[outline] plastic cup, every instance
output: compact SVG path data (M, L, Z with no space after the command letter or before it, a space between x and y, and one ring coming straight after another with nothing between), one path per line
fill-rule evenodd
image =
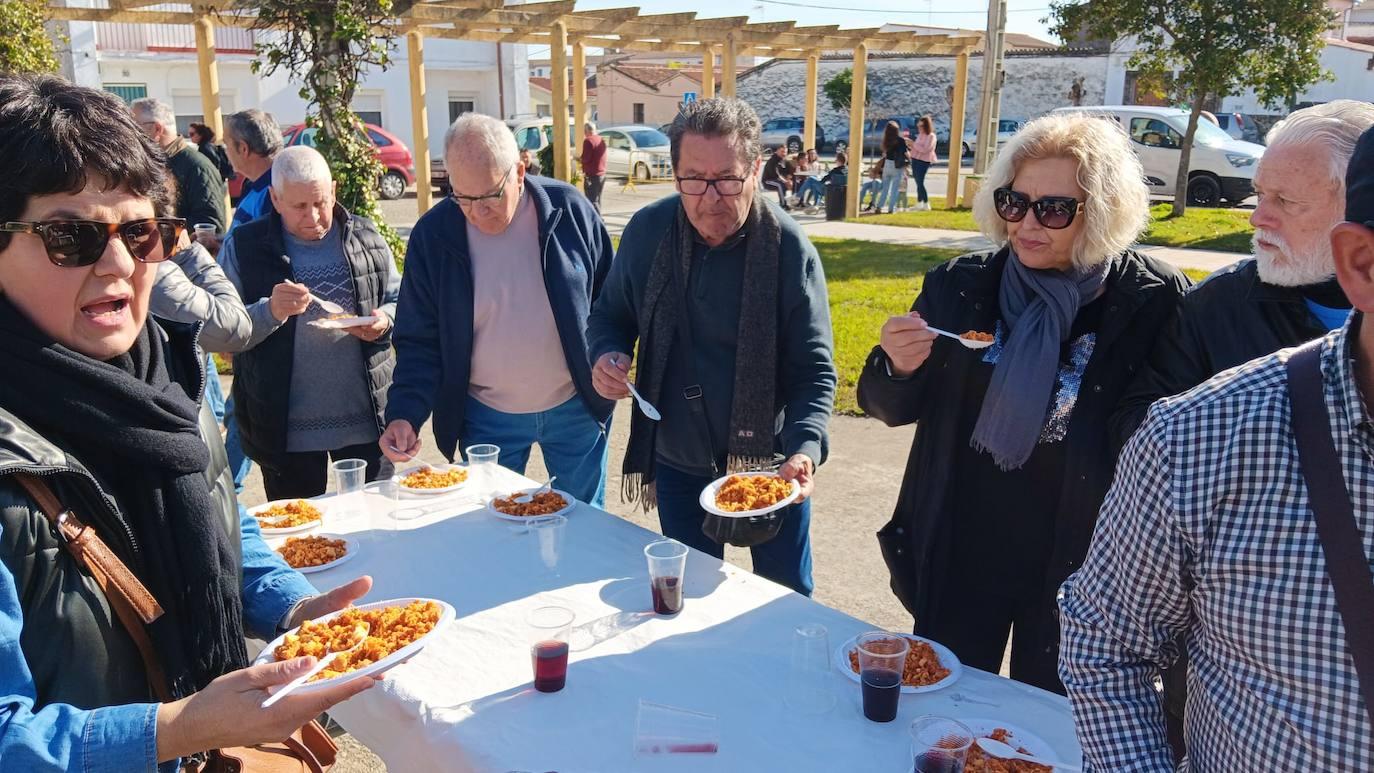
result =
M816 716L828 713L834 705L836 700L832 685L828 632L824 625L817 624L806 624L795 629L792 639L789 676L786 698L788 708L799 714Z
M685 578L685 562L688 550L684 544L671 539L663 539L651 543L645 547L644 552L647 559L654 613L661 615L674 615L681 611L684 602L683 589Z
M544 606L533 610L527 618L530 630L530 646L535 690L548 693L561 691L565 687L569 650L568 638L575 615L570 609L558 606Z
M551 573L556 576L562 550L567 521L566 515L533 517L528 523L530 531L534 538L533 542L537 560Z
M396 516L399 506L400 485L395 477L372 482L364 485L363 491L370 498L368 510L372 529L380 531L392 531L396 529Z
M497 479L497 472L496 468L499 460L500 450L499 446L492 444L479 444L468 447L464 452L470 475L474 478L473 485L477 493L484 498L492 496L496 493Z
M943 717L928 715L917 718L912 724L910 730L915 773L958 773L963 770L974 736L970 728L958 721Z
M361 459L345 459L332 462L331 466L333 471L336 485L336 494L344 495L362 491L365 483L366 469L366 462Z
M878 722L891 722L896 718L906 658L911 643L904 637L885 632L869 632L858 637L857 645L862 695L863 713L868 720Z
M638 705L634 749L635 755L678 754L716 754L719 750L720 735L718 718L713 715L650 702L641 699Z
M215 238L218 232L217 227L211 223L196 223L193 228L194 237L198 242L204 237Z

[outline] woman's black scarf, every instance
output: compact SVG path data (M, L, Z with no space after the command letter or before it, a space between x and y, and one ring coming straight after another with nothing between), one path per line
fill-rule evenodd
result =
M110 534L101 535L155 597L167 613L147 628L172 692L177 698L192 694L218 676L246 665L239 568L205 477L210 455L198 429L198 403L168 375L162 331L149 320L128 353L102 363L56 343L36 329L8 300L0 296L0 357L10 374L0 380L0 405L75 458L94 476L137 541L137 555L127 555L122 540ZM83 517L100 532L101 518Z

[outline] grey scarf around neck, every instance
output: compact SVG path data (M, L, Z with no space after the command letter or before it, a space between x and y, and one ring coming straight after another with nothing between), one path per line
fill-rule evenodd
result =
M1086 270L1071 269L1067 271L1027 268L1010 248L999 286L999 306L1003 322L1009 332L989 384L971 440L972 448L990 453L1001 470L1018 469L1026 463L1039 440L1055 388L1062 344L1069 336L1079 309L1101 295L1115 258L1110 258Z

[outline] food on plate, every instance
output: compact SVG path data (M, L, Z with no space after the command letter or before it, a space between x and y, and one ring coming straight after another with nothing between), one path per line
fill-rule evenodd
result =
M727 512L743 512L767 508L792 496L792 484L776 476L768 475L731 475L716 492L716 506L721 510Z
M273 652L276 661L306 656L321 658L332 652L346 649L356 643L354 630L361 622L370 626L365 642L358 649L338 655L331 664L310 680L315 681L336 677L371 665L407 646L433 630L441 615L441 608L433 602L421 600L406 605L364 610L349 608L327 622L306 621L295 631L287 634Z
M949 676L950 670L942 665L934 649L927 642L907 636L910 646L904 666L902 685L912 687L922 687L937 683ZM848 654L851 668L856 673L860 672L857 649L851 649Z
M292 568L300 569L324 565L343 558L347 553L347 544L344 540L318 536L307 536L305 537L290 537L277 551Z
M993 335L988 333L970 330L961 334L960 338L967 340L978 342L990 343L995 340Z
M553 491L546 491L533 496L530 502L517 502L515 498L521 496L526 492L515 492L507 497L497 497L492 502L492 507L503 514L515 516L533 516L548 515L559 511L567 507L567 501L560 495Z
M1052 773L1052 766L1021 760L1001 758L985 753L976 743L969 750L964 768L964 773ZM1029 754L1028 750L1018 745L1010 732L1003 728L995 728L993 732L984 737L1007 744L1020 753Z
M322 512L312 504L305 500L296 500L277 504L254 513L259 522L260 526L268 528L292 528L304 525L322 519Z
M401 480L401 485L406 488L415 489L440 489L459 485L467 479L468 475L466 469L456 468L443 469L432 467L422 468L404 476Z

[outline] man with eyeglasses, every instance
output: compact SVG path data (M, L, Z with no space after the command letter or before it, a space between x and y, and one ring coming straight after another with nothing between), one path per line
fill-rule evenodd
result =
M606 287L588 322L596 391L612 401L629 396L629 370L637 344L636 388L662 414L659 423L636 411L624 463L624 495L647 509L657 504L663 534L720 558L724 541L752 548L754 572L809 596L813 588L809 534L810 503L816 467L825 460L828 447L827 427L837 381L826 286L820 257L798 225L758 193L760 121L745 101L720 97L686 104L668 131L678 193L639 210L627 225ZM704 487L726 474L750 469L775 469L784 480L797 482L801 499L780 511L777 535L743 539L708 518L697 501Z
M394 339L398 362L388 400L386 430L380 441L382 451L397 463L412 459L422 446L417 433L432 413L438 450L451 461L458 450L485 443L500 446L500 464L521 473L536 442L549 472L558 477L558 487L585 503L603 505L610 416L614 404L593 390L585 336L587 317L609 270L614 250L604 225L588 200L566 183L525 173L511 129L493 117L469 113L456 119L445 136L444 158L453 193L420 218L410 236Z

